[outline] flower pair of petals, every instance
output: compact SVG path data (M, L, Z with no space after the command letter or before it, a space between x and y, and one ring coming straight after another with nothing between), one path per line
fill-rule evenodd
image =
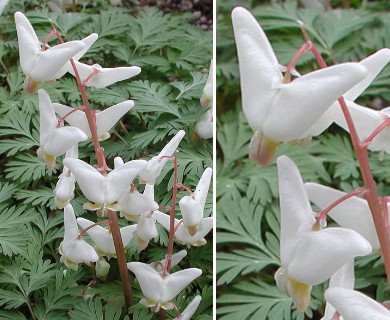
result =
M253 16L245 9L237 6L232 13L233 26L237 49L239 63L242 99L243 110L248 123L255 133L250 146L250 155L252 159L263 165L267 165L272 159L274 151L280 142L289 142L310 137L314 133L319 134L329 126L331 122L316 124L317 121L337 99L367 76L367 71L365 67L357 63L345 63L309 73L300 77L289 83L283 83L283 77L275 54L265 34Z
M96 121L97 135L100 141L110 138L108 133L111 129L120 119L123 116L134 106L134 102L131 100L127 100L101 111L94 111L96 116ZM66 115L65 121L71 125L80 129L86 134L88 138L92 137L90 129L86 115L84 111L76 110L78 111L72 111L75 109L61 104L55 103L53 105L54 110L60 117L64 117Z
M211 180L212 176L212 168L206 168L201 177L199 181L195 191L192 196L184 196L179 202L179 204L183 219L183 224L187 227L188 231L191 236L195 235L201 222L203 218L203 213Z
M307 308L310 297L310 286L320 284L328 279L346 263L355 257L369 254L372 249L370 243L356 231L344 228L328 228L320 231L315 219L298 169L292 160L286 156L282 156L277 159L279 182L279 189L281 220L280 253L282 266L276 275L277 283L280 288L286 291L292 298L298 309L302 311Z
M166 310L174 309L174 304L172 301L185 287L202 274L202 270L195 268L186 269L164 276L160 275L156 270L147 264L136 262L131 262L127 264L128 269L134 273L137 278L145 298L141 299L140 303L148 307L151 307L154 312L158 312L162 308Z
M147 164L147 162L143 160L136 160L130 161L104 175L96 169L85 162L78 159L64 159L64 163L73 173L79 186L86 198L101 207L108 206L118 201L128 189L131 182L137 175Z

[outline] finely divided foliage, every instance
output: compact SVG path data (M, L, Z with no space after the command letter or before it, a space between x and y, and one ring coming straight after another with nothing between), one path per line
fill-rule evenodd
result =
M187 248L173 241L174 229L166 231L152 215L157 205L164 216L176 208L176 219L182 219L179 207L179 200L195 191L205 169L212 166L212 141L202 137L195 129L197 121L211 108L200 103L207 80L212 52L212 32L204 31L191 23L197 17L190 13L165 14L153 7L114 7L108 1L98 0L92 5L81 3L74 10L65 7L66 13L50 10L64 3L58 1L10 1L0 19L0 115L0 151L2 162L0 176L0 319L138 319L177 318L179 310L183 312L182 319L212 319L212 235L202 230L202 222L192 232L202 232L202 246ZM174 156L176 161L167 161L154 178L154 189L146 202L154 205L145 212L132 212L120 218L119 198L124 194L148 189L136 176L169 142L180 131L182 141L172 148L171 153L160 156ZM129 308L119 276L114 227L108 231L104 216L108 213L110 221L117 214L124 245L126 262L138 261L135 282L133 274L126 269L125 274L132 282L134 303ZM135 101L113 107L107 117L102 112L97 118L107 127L98 133L105 160L93 144L97 141L84 125L83 113L75 113L68 119L63 105L73 108L87 104L81 99L79 89L84 87L92 110L105 110L130 99ZM90 71L98 73L87 82L87 89L68 73L60 79L54 80L58 75L44 74L42 63L57 68L52 52L67 60L71 57L87 65L100 64L81 74L81 80L87 80ZM151 268L148 264L161 260L165 262L155 265L155 280L165 292L150 299L149 293L154 284L142 280ZM89 40L74 42L59 49L56 35L50 38L42 55L41 46L52 29L51 23L65 42L82 39L91 34L91 41L96 40L88 50ZM212 187L202 190L204 219L212 215ZM168 254L187 249L187 255L179 262L173 256L171 273L166 257L168 245ZM139 66L142 72L132 79L121 81L139 73L139 68L120 69L119 66ZM66 153L67 147L78 142L78 149ZM98 164L105 164L98 169L88 165ZM19 27L17 35L14 12ZM18 52L22 41L24 53ZM39 94L28 94L39 88ZM172 207L172 194L177 201ZM130 216L139 221L126 220ZM61 185L56 183L61 174ZM102 224L93 228L96 221ZM100 175L102 169L108 175Z
M269 155L268 138L281 141L274 131L282 135L288 130L287 138L293 140L306 138L294 136L291 130L303 130L304 127L280 126L279 120L302 121L293 117L305 118L304 112L294 111L294 91L285 107L269 102L274 99L284 103L281 92L288 89L276 75L280 74L289 83L288 72L293 79L292 84L298 79L295 70L304 76L317 69L318 65L313 55L305 53L295 63L296 70L286 68L304 41L297 19L302 21L315 46L329 65L351 61L361 61L378 50L390 46L387 35L389 14L374 12L371 7L345 10L324 10L319 7L298 8L296 0L279 5L248 5L256 21L246 29L252 18L244 13L242 8L233 11L233 24L236 41L234 45L231 10L242 2L217 2L219 15L217 38L218 63L216 72L218 81L217 112L220 116L217 125L218 156L217 161L217 228L217 282L219 286L218 319L324 319L332 320L336 309L344 319L387 319L390 313L365 295L382 302L390 299L383 259L375 249L369 256L355 258L355 279L351 270L339 269L329 284L325 279L347 255L366 255L378 242L361 238L372 223L367 201L353 197L329 213L327 229L322 216L314 217L310 210L324 212L329 205L346 193L359 194L363 181L353 146L348 135L333 124L322 135L296 145L296 141L278 145L275 156L259 163L272 162L268 167L260 167L248 158L248 150L257 152L253 158L257 161L259 156ZM386 118L384 109L381 114L368 112L353 105L353 100L361 105L382 109L389 104L389 85L388 48L371 57L375 60L382 54L388 57L373 65L362 62L369 70L345 96L361 139L367 138L366 129L372 132L361 119L372 119L379 125ZM390 163L385 144L381 144L380 135L374 145L368 145L368 149L382 152L369 152L368 157L380 197L390 193L388 167ZM258 21L264 30L272 48L257 29ZM301 175L304 181L321 183L332 188L320 187L316 184L302 185ZM284 107L281 111L270 126L273 110ZM385 67L369 86L365 88L374 77L376 67ZM294 165L286 165L289 161L280 155L287 155L300 170L298 175ZM336 242L341 241L333 250L327 249L326 242ZM343 128L347 128L345 120L334 120ZM319 106L314 102L307 108L311 112ZM249 146L251 136L256 130L261 133L256 135ZM252 144L259 142L263 149L255 149ZM337 250L345 250L337 259ZM308 98L303 89L301 99ZM346 232L335 226L349 228ZM312 125L315 121L309 121L303 125ZM358 294L353 287L366 295ZM246 17L241 22L237 16ZM357 211L360 218L355 221ZM277 57L273 57L272 47Z

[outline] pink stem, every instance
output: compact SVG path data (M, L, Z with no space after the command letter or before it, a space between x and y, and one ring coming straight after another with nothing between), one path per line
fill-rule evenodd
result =
M184 189L185 190L189 193L191 197L193 197L193 193L192 190L182 184L178 184L178 188Z
M386 118L371 134L362 144L362 145L366 149L375 138L377 136L386 128L390 125L390 118Z
M83 110L84 108L84 106L80 106L75 108L74 108L58 120L60 125L62 125L67 117L73 113L77 111Z
M81 230L79 234L78 239L82 239L85 233L89 230L93 228L98 225L104 224L108 224L110 223L109 220L105 220L103 221L97 222L92 225L88 226L88 227Z
M300 48L294 56L288 65L287 68L285 75L283 79L283 83L287 83L291 82L291 71L294 69L297 62L302 55L307 51L311 49L311 44L307 42L305 42Z

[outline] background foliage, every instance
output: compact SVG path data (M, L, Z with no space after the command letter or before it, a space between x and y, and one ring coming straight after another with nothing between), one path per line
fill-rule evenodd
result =
M203 30L192 23L198 16L191 13L164 14L155 7L112 7L107 1L81 2L74 13L53 13L48 10L47 2L35 0L10 1L0 20L0 150L1 157L0 176L0 319L124 319L122 292L115 259L111 259L111 269L107 282L98 281L94 286L86 287L93 275L88 267L80 267L78 272L68 270L64 275L58 250L63 234L63 214L54 204L53 190L63 166L58 158L54 173L50 174L35 152L39 146L38 95L29 95L22 90L24 77L19 66L18 48L13 13L19 10L24 12L36 30L39 39L43 40L51 29L47 18L51 18L65 40L80 39L96 31L100 37L83 58L83 62L100 64L105 67L139 65L143 72L131 81L124 81L103 89L87 89L93 109L102 109L131 98L136 106L122 120L109 139L101 143L111 166L113 157L121 156L125 161L140 157L146 160L157 154L174 133L181 129L186 130L187 136L180 145L178 154L179 180L193 189L205 167L212 167L212 142L199 139L194 131L194 124L203 112L199 100L207 78L207 73L212 55L212 32ZM204 297L194 319L211 319L212 305L212 239L209 235L207 246L191 248L179 268L200 267L204 274L178 296L177 304L182 310L198 293ZM59 81L42 85L54 102L75 106L81 102L75 79L68 75ZM150 262L164 258L168 234L159 227L159 237L151 242L147 250L138 255L135 243L131 241L127 253L128 261L134 260ZM157 181L156 200L160 205L166 205L171 197L173 166L168 164ZM92 215L83 211L82 204L85 200L78 189L73 204L76 214L94 220ZM156 317L147 309L137 304L132 307L133 319L151 319ZM80 158L95 164L92 145L88 142L79 146ZM212 196L210 191L205 214L212 214ZM134 281L136 302L142 295ZM184 248L174 245L177 251Z
M342 2L331 1L333 10L327 11L319 7L304 7L296 1L277 1L273 6L263 1L249 1L227 0L217 2L217 155L217 213L217 250L218 318L222 320L233 319L321 319L325 306L323 295L327 283L313 288L311 305L305 314L299 313L293 308L291 299L276 287L273 276L279 265L279 216L276 166L260 167L248 159L248 144L252 133L241 111L238 67L231 23L230 12L234 6L241 5L251 10L267 34L281 64L287 64L304 41L296 20L302 20L313 41L328 63L332 64L348 61L358 61L379 49L389 46L390 14L384 11L384 2L368 2L351 1L355 9L341 9ZM347 191L363 184L348 134L335 126L331 126L326 133L312 140L306 147L290 145L280 145L276 155L286 154L296 162L305 181L314 181ZM380 301L388 299L390 295L386 283L383 266L378 253L356 260L356 288ZM390 67L386 67L357 103L376 108L386 107L390 99L389 81ZM377 153L371 153L372 168L381 195L390 194L389 155L380 161ZM298 71L303 74L318 68L313 57L307 52L297 64Z

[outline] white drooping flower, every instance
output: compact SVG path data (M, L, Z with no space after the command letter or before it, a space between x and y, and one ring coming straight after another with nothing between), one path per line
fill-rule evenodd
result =
M184 227L187 227L188 231L191 236L195 235L201 222L203 218L203 213L210 184L212 176L212 169L207 167L199 181L195 191L192 196L186 196L182 198L179 202L180 209L182 214Z
M134 106L134 102L132 100L128 100L115 105L102 111L96 111L96 120L97 134L100 141L108 139L110 136L109 132L111 129L120 119L123 116ZM61 104L55 103L53 105L55 111L60 117L64 117L65 115L69 114L64 120L74 127L80 128L90 139L92 137L87 118L84 111L79 110L69 113L74 109L72 108Z
M110 230L99 225L97 225L85 231L91 238L95 244L98 252L100 256L105 256L109 259L112 257L116 258L116 252L112 234ZM122 240L123 246L126 247L133 237L133 234L136 228L136 224L120 228L120 232ZM77 218L77 223L84 229L88 228L94 225L96 223L89 220L82 218Z
M154 185L146 184L144 191L142 194L136 190L132 190L132 188L120 198L118 202L121 207L121 216L124 216L127 220L134 221L138 221L141 214L146 212L147 213L158 209L159 205L154 201Z
M131 262L127 264L129 270L133 272L136 276L140 285L142 291L145 298L141 299L140 303L147 307L151 307L153 312L158 312L162 308L166 310L173 309L175 305L172 300L190 283L202 274L202 270L195 268L186 269L164 276L160 275L154 268L146 264L138 262Z
M150 240L157 237L158 233L156 225L156 220L152 213L150 212L143 212L139 217L139 218L134 235L136 237L138 253L145 249L148 245Z
M184 225L181 220L175 219L175 226L176 230L175 235L176 242L183 245L187 245L188 248L192 246L201 246L206 244L207 242L204 237L210 232L213 227L213 220L212 216L207 218L203 218L198 226L197 233L192 236L189 234L188 230ZM170 216L161 212L157 210L152 214L156 219L166 230L170 231Z
M233 27L237 49L240 73L242 104L245 116L254 133L250 146L250 158L265 166L271 161L277 145L281 142L290 142L310 137L312 131L316 131L319 135L318 128L312 128L313 124L319 119L336 100L366 76L367 72L365 67L356 63L345 63L309 73L300 77L289 83L284 83L280 66L271 45L262 29L250 12L241 7L236 7L232 13ZM320 129L324 131L331 121Z
M41 89L38 91L39 101L40 127L40 147L37 152L39 157L44 160L50 170L54 170L55 161L56 157L64 154L72 147L79 142L87 139L86 134L78 128L72 127L60 127L54 112L52 103L49 96L45 90Z
M332 287L325 291L325 300L334 307L344 320L386 320L390 319L390 310L376 301L357 291L349 289L337 287Z
M86 198L95 204L87 203L83 205L89 210L94 210L107 209L115 211L118 211L119 209L116 203L128 189L132 181L143 167L147 166L147 162L142 160L136 160L130 161L104 175L92 166L85 162L78 159L64 159L64 163L71 171L75 177L77 182Z
M352 229L356 231L366 238L370 243L373 249L379 249L380 246L371 212L366 200L356 196L347 199L339 204L328 213L329 216L342 227ZM310 200L322 210L324 209L337 200L346 195L347 193L314 183L306 183L305 186L306 191ZM390 204L388 204L388 209L390 209ZM390 222L390 215L389 217L389 224Z
M170 157L174 154L178 146L185 134L185 130L180 130L168 143L162 150L159 155L154 157L148 161L148 165L139 173L140 178L140 182L143 183L155 184L155 181L160 174L164 165L168 162Z
M203 94L200 100L203 108L209 108L201 117L198 121L195 126L195 130L199 135L202 139L208 139L213 137L213 78L214 74L213 69L213 60L211 60L210 68L208 78L205 86L203 90Z
M55 202L60 210L65 207L70 201L74 196L75 183L76 181L73 175L69 169L65 165L63 170L57 181L56 187L53 192L55 196ZM78 147L79 146L75 145L69 149L66 153L64 158L78 158Z
M202 299L202 297L200 296L196 296L181 313L180 317L177 317L172 320L190 320L196 311Z
M76 67L81 79L85 84L87 86L98 88L104 88L117 82L122 81L128 79L137 75L141 72L141 68L136 66L128 67L104 68L97 64L91 65L92 66L75 61ZM74 68L69 68L68 72L75 76Z
M96 277L97 277L103 281L105 281L110 269L110 264L102 257L100 257L100 258L96 264L95 269L96 273Z
M311 286L319 284L330 278L337 270L357 256L363 256L371 253L371 246L367 240L355 231L344 228L332 228L322 229L314 216L298 169L292 160L285 156L281 156L277 160L279 179L279 191L281 220L280 241L280 250L281 266L275 275L277 286L292 298L298 310L305 311L310 301Z
M170 267L171 269L179 264L184 257L187 256L187 252L186 250L182 250L172 255L171 258L170 263ZM149 265L162 275L166 262L166 257L165 259L155 262Z
M55 79L57 72L75 55L86 47L82 41L72 41L57 45L42 51L41 45L31 24L22 12L15 12L15 20L19 46L20 64L23 72L26 76L26 80L23 88L30 93L34 93L37 87L38 83Z
M91 246L82 239L79 238L79 230L77 224L76 219L73 208L69 203L64 209L64 238L60 246L61 261L68 267L74 270L78 270L78 264L86 262L96 262L100 259L92 246Z

